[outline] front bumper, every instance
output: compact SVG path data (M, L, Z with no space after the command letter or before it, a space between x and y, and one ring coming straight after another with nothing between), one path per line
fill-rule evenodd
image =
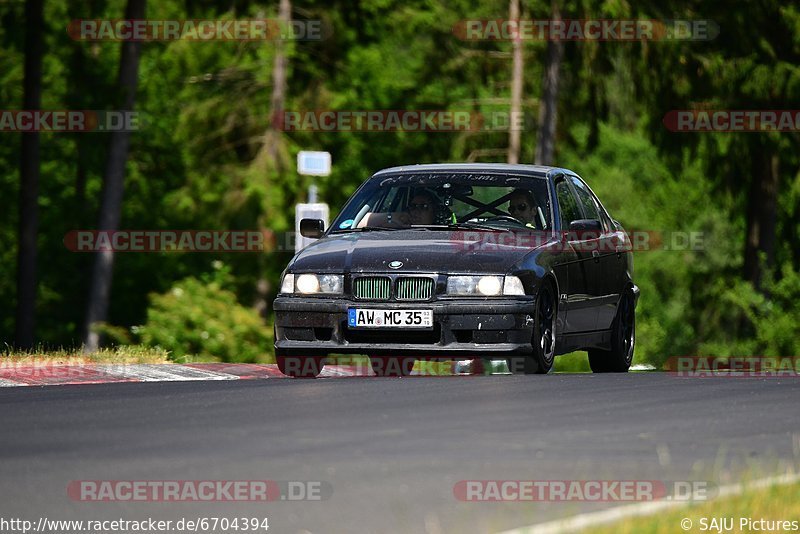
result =
M447 359L485 356L501 358L513 354L528 354L532 352L533 315L534 301L532 296L508 297L493 299L450 299L431 302L358 302L344 298L292 297L278 297L274 302L276 355L321 356L332 354L359 354L393 356L412 355L428 359ZM354 307L392 310L405 309L433 309L433 329L422 330L400 329L353 329L347 327L347 309Z

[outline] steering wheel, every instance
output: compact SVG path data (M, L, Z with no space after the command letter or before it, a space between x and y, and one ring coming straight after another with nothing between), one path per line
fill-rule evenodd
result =
M511 222L524 226L526 225L523 222L512 216L508 215L497 215L486 219L486 222L493 221L502 221Z

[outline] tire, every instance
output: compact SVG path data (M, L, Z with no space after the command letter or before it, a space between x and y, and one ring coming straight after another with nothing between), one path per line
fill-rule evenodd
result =
M632 362L635 348L635 303L633 291L630 287L623 292L612 327L611 350L592 349L588 351L590 367L594 373L605 373L614 372L619 373L628 372Z
M554 289L551 283L545 282L542 286L536 299L534 321L534 329L532 339L533 355L511 357L506 360L510 372L514 374L547 374L552 370L556 349L556 324L557 308Z
M391 377L408 376L411 374L416 358L412 357L392 357L370 356L370 361L374 374L381 377Z
M277 364L279 369L284 375L295 378L315 378L320 374L324 367L324 358L320 356L307 357L293 356L276 356Z

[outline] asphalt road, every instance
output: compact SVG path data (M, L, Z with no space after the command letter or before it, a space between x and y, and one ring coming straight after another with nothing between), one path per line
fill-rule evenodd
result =
M717 378L683 378L654 374L457 377L366 378L177 383L157 383L11 388L0 388L0 518L61 519L164 519L244 516L269 518L270 532L482 532L506 529L615 505L611 503L459 502L452 491L457 481L474 479L575 480L690 480L726 483L747 476L767 475L800 464L800 383L797 379ZM333 491L326 500L314 502L225 503L75 502L66 493L72 480L190 480L234 480L321 481Z

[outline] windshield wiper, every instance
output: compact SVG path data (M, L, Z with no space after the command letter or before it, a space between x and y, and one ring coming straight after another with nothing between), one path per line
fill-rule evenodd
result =
M364 226L357 228L341 229L332 231L331 233L344 233L366 231L391 231L401 229L401 228L386 227L376 226Z

